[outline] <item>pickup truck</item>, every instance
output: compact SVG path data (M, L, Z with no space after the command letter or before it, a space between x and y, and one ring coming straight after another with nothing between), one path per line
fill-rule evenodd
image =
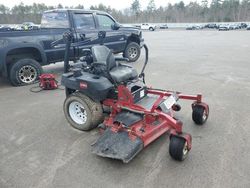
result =
M156 25L148 23L142 23L140 26L141 29L143 30L147 30L154 31L156 29Z
M33 83L37 80L42 72L42 66L57 62L64 61L65 43L62 39L57 45L52 45L54 41L59 41L62 37L64 32L69 31L73 33L73 42L83 44L71 48L70 55L70 60L74 61L78 60L81 56L84 48L90 48L94 45L101 44L101 43L105 45L113 51L113 53L121 53L132 62L137 60L140 56L140 50L144 40L140 29L129 27L125 27L119 24L113 17L106 13L101 11L76 9L57 9L44 12L42 17L40 29L36 30L24 31L12 31L0 32L0 75L8 77L13 86L25 85ZM104 31L106 33L106 37L100 41L100 38L96 37L100 31Z

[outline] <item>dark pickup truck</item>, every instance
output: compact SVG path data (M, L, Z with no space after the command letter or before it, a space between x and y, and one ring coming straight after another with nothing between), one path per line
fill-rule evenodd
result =
M115 53L123 53L123 56L128 58L132 62L137 60L140 55L140 48L143 43L142 33L139 29L131 27L125 27L116 22L114 18L105 12L70 9L58 9L44 12L41 22L41 26L39 30L23 31L12 31L0 32L0 75L8 77L12 84L16 86L21 85L25 85L33 83L38 78L42 71L42 66L62 61L64 57L65 48L65 44L63 40L55 45L52 45L54 41L57 41L61 39L64 32L71 31L74 36L73 42L83 44L71 48L70 57L71 60L77 60L81 55L82 49L91 47L94 45L102 43L111 49ZM106 37L100 41L101 39L97 37L100 31L105 31Z

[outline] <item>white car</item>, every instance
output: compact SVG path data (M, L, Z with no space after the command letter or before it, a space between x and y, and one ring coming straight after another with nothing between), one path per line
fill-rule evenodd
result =
M222 24L220 25L218 30L221 31L228 31L229 29L229 25L227 24Z
M147 30L154 31L156 29L156 25L151 24L147 23L142 23L140 26L141 29L143 30Z

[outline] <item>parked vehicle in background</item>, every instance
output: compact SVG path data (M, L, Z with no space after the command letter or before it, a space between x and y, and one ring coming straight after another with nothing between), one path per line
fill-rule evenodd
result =
M141 30L133 27L126 27L121 25L110 15L104 12L100 11L76 9L58 9L44 12L41 23L41 28L37 30L3 32L0 33L0 75L8 77L12 84L16 86L21 85L25 85L33 83L38 78L42 71L42 66L57 62L61 62L64 58L65 50L65 42L62 38L65 32L71 30L74 37L74 43L81 43L76 47L72 47L70 53L70 61L78 60L82 55L82 50L98 44L103 44L112 50L113 53L121 53L132 62L137 60L140 56L140 51L144 41ZM98 38L98 36L100 31L105 32L106 37L102 39ZM56 44L52 43L56 41L58 42Z
M195 25L190 25L186 27L186 30L199 30L204 28L204 26L202 25L197 24Z
M246 29L249 30L250 30L250 24L249 24Z
M17 24L18 25L13 25L12 28L13 30L18 31L22 31L23 30L22 26Z
M232 30L240 29L240 26L237 24L231 24L230 26L229 24L229 29Z
M158 26L160 27L158 28L163 29L168 29L168 25L166 24L162 24Z
M208 24L204 27L212 29L217 29L218 28L216 24L215 23L211 23L209 24Z
M192 25L188 25L186 28L186 30L194 30L194 27Z
M154 31L156 29L156 25L148 23L142 23L140 26L141 29L143 30L147 30Z
M242 29L243 28L247 28L247 24L245 23L240 23Z
M243 28L241 24L242 23L237 23L236 25L238 29L242 29Z
M204 29L204 25L200 24L196 24L195 27L197 30L202 29Z
M40 26L35 24L32 22L24 22L23 24L22 22L21 28L24 30L38 30Z
M229 25L227 24L222 24L220 25L218 30L221 31L228 31L229 29Z
M7 26L0 26L0 32L11 31L13 29L11 27Z

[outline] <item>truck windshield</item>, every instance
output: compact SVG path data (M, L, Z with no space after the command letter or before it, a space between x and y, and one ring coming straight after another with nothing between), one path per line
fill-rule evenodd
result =
M41 24L41 28L69 28L69 23L68 14L65 12L48 12L43 14Z
M114 20L112 20L109 16L105 15L98 14L97 17L99 24L100 29L111 29L111 26L115 23Z

